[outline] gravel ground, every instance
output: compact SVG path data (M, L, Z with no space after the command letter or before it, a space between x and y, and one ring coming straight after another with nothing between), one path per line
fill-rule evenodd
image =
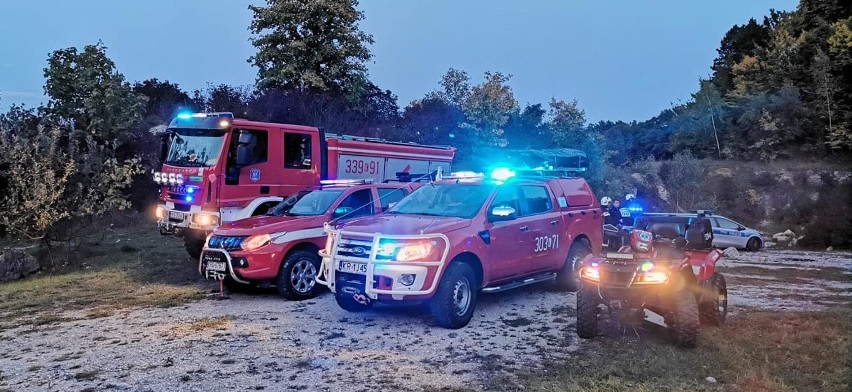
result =
M575 297L544 284L498 294L481 296L471 325L459 330L446 330L433 326L424 308L379 306L357 315L341 310L329 294L304 302L286 302L271 294L233 295L228 300L203 300L180 307L136 309L103 318L85 319L86 311L57 315L77 320L37 326L23 326L0 332L0 389L73 391L88 390L181 391L225 390L372 390L501 389L512 382L512 372L540 368L555 361L572 360L581 344L574 333ZM813 309L827 305L825 295L852 299L852 282L810 277L794 284L773 275L787 267L852 269L852 254L766 251L726 259L723 265L734 280L740 279L749 284L729 284L731 306L735 316L738 307L781 309ZM764 267L765 273L737 273L737 267ZM493 384L496 378L505 384Z

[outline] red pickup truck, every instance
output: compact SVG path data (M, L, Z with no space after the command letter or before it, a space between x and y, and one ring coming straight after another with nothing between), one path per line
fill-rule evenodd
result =
M314 281L321 263L318 252L325 242L324 224L380 213L412 191L417 183L394 183L372 184L364 180L323 180L323 185L306 189L295 194L275 206L268 214L227 223L215 229L205 242L199 262L199 273L210 279L223 280L229 290L234 291L257 285L274 285L282 296L288 299L299 300L314 297L318 288Z
M601 249L603 219L601 209L590 187L584 179L542 176L530 177L519 175L506 179L514 172L503 170L498 181L470 173L457 173L437 182L422 186L382 215L349 220L330 230L325 249L321 252L323 263L317 282L329 287L341 307L350 311L363 310L378 301L427 301L436 324L448 328L461 328L471 319L479 292L494 293L534 283L558 279L565 288L576 291L579 284L578 271L580 261L594 249Z

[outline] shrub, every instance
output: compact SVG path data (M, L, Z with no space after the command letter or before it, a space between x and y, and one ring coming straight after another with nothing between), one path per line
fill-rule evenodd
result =
M124 193L131 183L133 176L142 171L137 158L120 162L112 156L108 149L95 143L91 135L80 132L70 132L55 127L47 128L39 126L30 137L26 138L4 131L0 131L0 164L4 169L6 187L0 199L0 223L8 229L11 234L31 239L56 240L67 240L76 234L73 223L100 216L111 211L127 209L130 205Z

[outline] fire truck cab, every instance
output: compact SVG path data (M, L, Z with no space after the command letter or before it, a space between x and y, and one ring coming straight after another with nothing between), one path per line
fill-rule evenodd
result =
M230 113L180 113L170 124L162 136L161 156L163 163L161 170L153 172L153 180L159 185L160 201L156 211L160 233L183 237L187 251L195 258L199 256L207 234L223 223L264 214L287 196L307 187L319 185L322 179L372 179L378 182L397 178L398 173L429 173L439 169L449 170L455 151L452 147L390 142L385 140L329 134L315 127L261 122L237 119Z

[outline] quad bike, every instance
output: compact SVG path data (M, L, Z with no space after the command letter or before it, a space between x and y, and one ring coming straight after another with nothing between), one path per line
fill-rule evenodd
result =
M580 270L581 288L577 294L577 333L582 338L592 338L599 334L599 324L603 311L608 311L620 320L639 321L645 320L645 309L661 316L674 343L682 347L696 347L700 324L719 325L724 322L727 312L727 291L724 277L715 270L716 263L721 259L722 252L712 248L712 229L708 220L700 217L686 221L656 222L651 232L634 228L629 234L629 246L623 246L616 252L607 252L597 256L591 255L586 257ZM673 234L674 238L662 236Z

